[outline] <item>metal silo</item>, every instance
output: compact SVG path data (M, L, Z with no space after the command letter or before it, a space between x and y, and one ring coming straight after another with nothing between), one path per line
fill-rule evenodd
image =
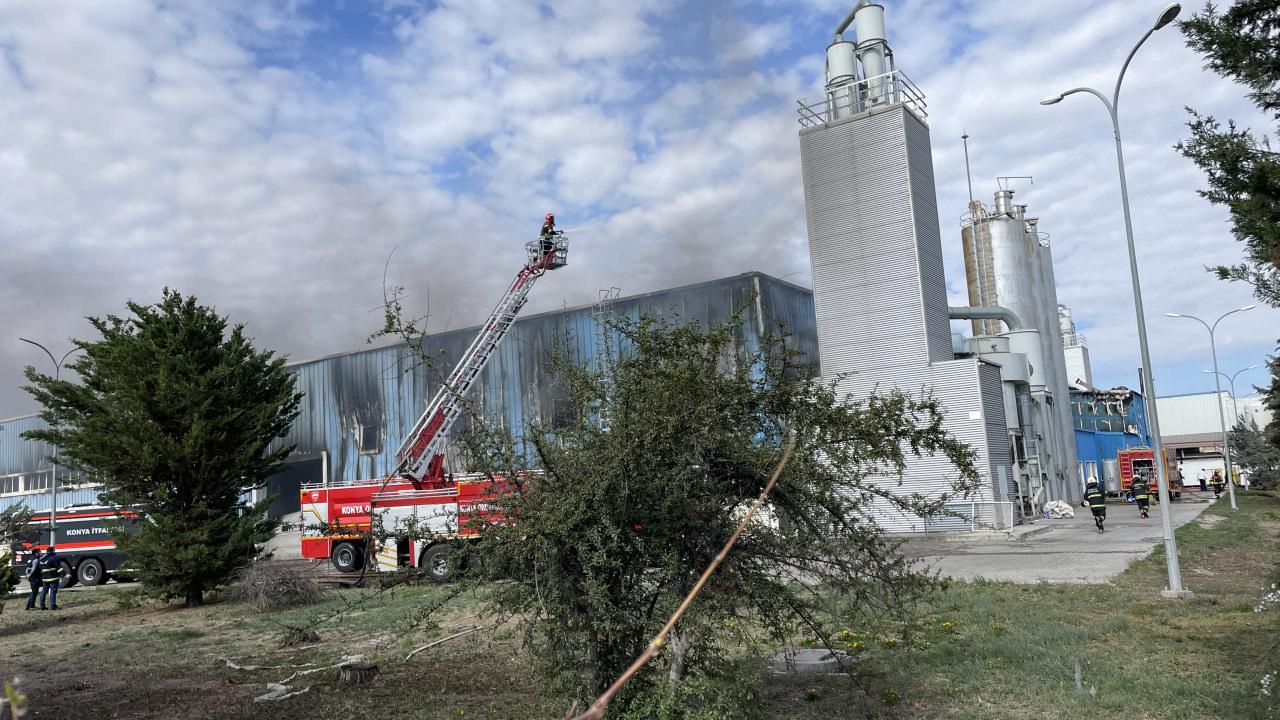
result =
M995 193L994 206L988 210L977 203L972 206L967 226L962 229L970 304L976 306L1003 306L1013 311L1029 328L1038 331L1038 360L1041 367L1033 368L1034 426L1040 442L1036 443L1041 477L1053 497L1071 499L1078 497L1074 432L1071 415L1051 253L1037 228L1037 221L1026 217L1025 207L1014 203L1012 190L1002 189ZM998 322L975 319L973 326L975 336L1008 335Z
M1027 219L1027 235L1033 244L1033 250L1039 261L1039 286L1036 291L1042 314L1041 328L1046 347L1046 359L1053 382L1051 387L1054 397L1057 422L1063 445L1061 455L1064 474L1064 487L1067 497L1073 502L1082 496L1083 483L1078 481L1078 458L1076 450L1073 419L1070 406L1070 380L1067 373L1064 346L1058 311L1058 303L1051 247L1047 234L1039 232L1037 218Z

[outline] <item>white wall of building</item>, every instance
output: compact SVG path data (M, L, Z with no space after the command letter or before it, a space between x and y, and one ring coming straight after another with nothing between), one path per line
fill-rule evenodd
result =
M1088 348L1082 345L1064 347L1064 357L1068 383L1072 387L1080 389L1088 389L1092 387L1092 379Z
M1220 402L1228 427L1233 425L1233 404L1229 393L1224 392L1219 395L1212 393L1173 396L1157 398L1157 407L1161 436L1167 441L1176 441L1181 437L1221 433L1222 426L1217 407ZM1236 398L1235 404L1241 416L1254 419L1261 428L1271 421L1271 413L1264 407L1262 398L1258 396Z

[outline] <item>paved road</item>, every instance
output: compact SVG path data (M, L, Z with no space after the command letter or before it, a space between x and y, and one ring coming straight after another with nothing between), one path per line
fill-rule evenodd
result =
M1120 573L1132 562L1145 556L1163 541L1159 505L1153 507L1149 519L1141 520L1134 504L1109 503L1105 534L1097 533L1089 510L1077 507L1075 519L1036 521L1018 540L946 541L936 538L909 540L905 548L908 555L920 558L946 576L964 580L979 578L1022 583L1104 583ZM1183 499L1172 504L1172 524L1178 527L1196 518L1212 501L1197 500L1184 493Z

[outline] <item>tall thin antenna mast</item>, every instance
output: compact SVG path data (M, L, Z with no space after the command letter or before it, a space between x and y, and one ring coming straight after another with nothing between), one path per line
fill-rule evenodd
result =
M966 177L968 185L969 205L972 218L976 220L976 216L974 199L972 185L972 180L967 140L969 137L966 130L961 138L963 143L966 169Z

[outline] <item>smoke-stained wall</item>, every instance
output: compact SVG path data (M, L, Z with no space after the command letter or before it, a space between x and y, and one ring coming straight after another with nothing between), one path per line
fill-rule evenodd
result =
M291 483L323 480L322 468L326 468L330 482L345 482L382 476L394 462L394 453L438 386L433 372L419 365L404 346L394 345L290 364L303 397L300 415L282 444L294 446L291 461L306 468L307 478L291 472ZM518 434L528 419L550 419L563 398L548 370L547 359L560 343L578 361L592 365L598 360L603 318L600 307L586 306L524 317L516 321L475 385L472 397L486 422ZM786 329L789 345L817 373L818 357L812 294L808 289L758 273L747 274L615 300L607 310L632 319L648 315L680 322L721 323L742 312L738 336L743 351L756 351L767 336ZM44 425L37 416L0 422L0 478L48 472L51 447L19 438L23 430ZM428 337L424 347L446 374L471 343L478 328L465 328ZM0 494L0 508L23 501L34 507L47 507L47 490L42 496ZM59 492L59 505L95 501L95 491Z

